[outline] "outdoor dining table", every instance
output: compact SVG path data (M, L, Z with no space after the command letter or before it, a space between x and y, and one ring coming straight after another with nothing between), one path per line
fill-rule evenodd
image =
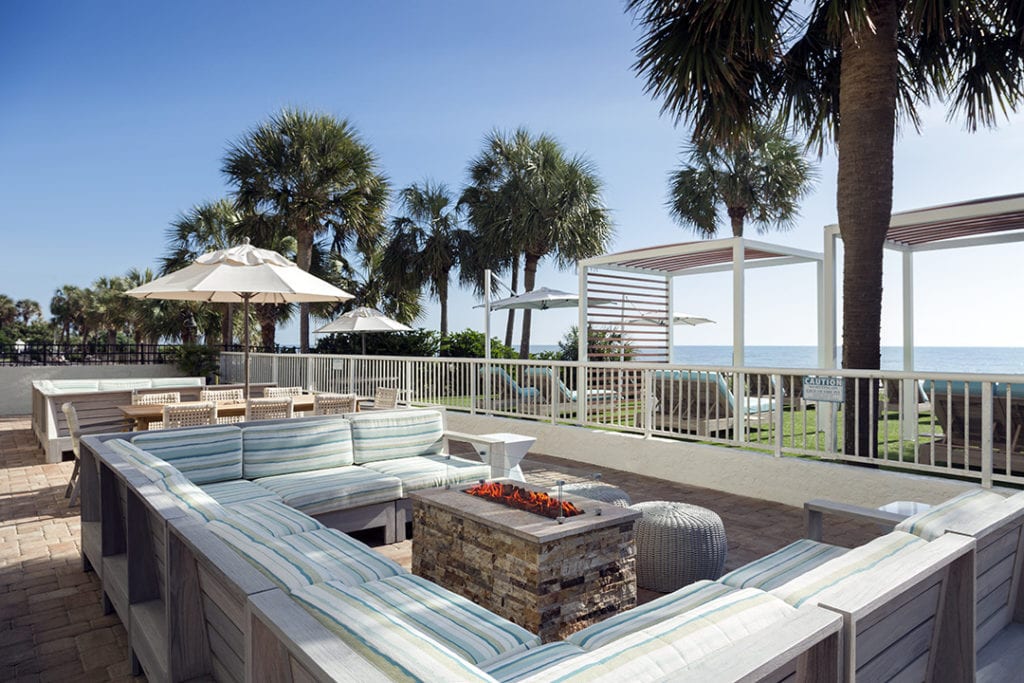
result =
M123 405L117 407L127 419L134 421L134 431L142 431L147 430L151 422L160 422L163 418L163 404L151 404L149 405ZM244 416L246 411L246 401L222 401L217 403L217 410L218 416L226 417L237 416ZM311 412L314 408L314 396L310 394L304 394L293 397L293 410L297 412Z

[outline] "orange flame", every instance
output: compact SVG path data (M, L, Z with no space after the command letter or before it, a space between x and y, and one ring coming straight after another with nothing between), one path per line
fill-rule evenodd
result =
M552 518L556 518L560 516L568 517L585 513L571 502L564 501L560 503L546 493L533 491L511 484L495 482L478 484L466 490L468 494L493 500L514 508L520 509Z

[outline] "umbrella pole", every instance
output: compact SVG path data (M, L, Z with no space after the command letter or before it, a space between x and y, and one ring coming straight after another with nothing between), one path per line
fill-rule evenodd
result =
M244 300L244 394L247 399L249 398L250 368L249 370L250 337L250 301L251 295L244 295L243 302Z
M366 338L366 334L364 333L360 333L362 355L366 356L366 346L365 342Z

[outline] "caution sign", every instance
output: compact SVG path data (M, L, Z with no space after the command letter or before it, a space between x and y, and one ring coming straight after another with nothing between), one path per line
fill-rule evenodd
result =
M844 399L844 379L840 377L830 377L804 376L803 381L803 400L817 402L827 402L842 403Z

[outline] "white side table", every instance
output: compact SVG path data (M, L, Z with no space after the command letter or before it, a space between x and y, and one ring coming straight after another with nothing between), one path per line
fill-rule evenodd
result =
M879 510L904 515L908 517L931 508L930 504L914 501L893 501L878 508Z
M489 448L484 454L491 471L491 478L507 478L525 483L525 479L520 464L522 460L536 441L534 437L510 433L490 433L481 436L502 441L504 445L504 455Z

